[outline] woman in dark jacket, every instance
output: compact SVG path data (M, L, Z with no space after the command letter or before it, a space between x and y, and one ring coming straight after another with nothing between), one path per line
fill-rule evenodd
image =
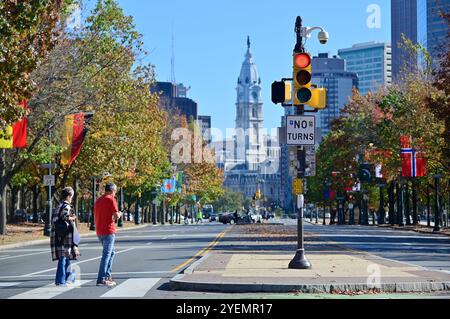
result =
M54 210L52 218L52 227L50 241L52 257L52 261L58 261L57 273L56 274L55 283L57 286L66 285L67 282L72 283L74 282L74 277L72 272L71 261L76 259L80 255L78 247L79 243L79 237L75 222L76 218L71 204L74 193L74 191L71 187L67 187L62 190L61 202L55 210ZM66 222L69 225L67 234L57 234L55 224L59 219Z

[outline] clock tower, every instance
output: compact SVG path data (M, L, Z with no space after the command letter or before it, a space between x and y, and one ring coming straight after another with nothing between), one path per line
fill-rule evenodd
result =
M263 105L261 97L261 82L250 48L250 39L248 36L247 43L247 50L238 80L237 91L236 114L236 141L237 147L235 157L239 160L245 160L246 168L252 171L258 169L259 164L265 160L266 154L264 147L264 142L262 108Z

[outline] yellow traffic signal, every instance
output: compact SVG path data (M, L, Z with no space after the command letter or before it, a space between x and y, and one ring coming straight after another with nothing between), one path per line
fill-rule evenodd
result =
M281 81L277 81L272 84L272 101L274 104L285 103L290 103L292 98L291 95L291 84L288 82Z
M311 56L307 53L294 53L293 59L294 61L293 65L294 71L293 77L294 85L294 99L295 105L306 104L310 101L312 97L311 82L312 77L311 70Z
M295 195L299 195L303 193L303 183L302 179L298 178L295 178L293 181L293 192Z
M308 106L309 106L316 109L326 109L327 92L325 88L314 88L312 91L312 96L309 102L308 101Z

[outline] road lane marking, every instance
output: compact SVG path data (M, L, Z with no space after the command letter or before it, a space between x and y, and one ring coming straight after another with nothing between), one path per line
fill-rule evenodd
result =
M225 234L228 231L223 231L225 232L220 233L207 247L201 250L191 258L173 269L172 268L172 272L176 272L178 271L190 263L194 260L199 256L201 256L210 250L218 244L220 240Z
M14 286L19 285L22 283L20 282L0 282L0 288L5 287L10 287Z
M36 272L28 274L22 275L22 277L29 277L43 273L54 271L58 268L55 267L53 268L52 268ZM81 261L73 264L73 265L77 265L95 260L97 260L102 258L102 256L98 256L100 257L97 257ZM133 248L129 248L115 253L116 255L133 250L135 249Z
M2 257L1 256L0 261L11 259L24 257L36 255L47 253L50 254L50 251L46 250L48 251L45 251L33 253L21 255L11 256L6 257Z
M140 298L144 297L147 293L149 291L162 279L160 278L133 278L125 281L101 296L99 298Z
M51 299L57 296L87 283L94 280L81 280L78 286L66 286L68 287L61 286L57 286L53 283L46 286L30 290L20 294L13 296L7 299Z

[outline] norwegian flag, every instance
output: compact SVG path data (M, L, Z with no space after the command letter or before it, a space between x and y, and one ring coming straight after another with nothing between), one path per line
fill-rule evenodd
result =
M402 177L421 177L426 176L426 160L425 156L423 152L417 151L411 147L411 137L407 136L402 136L401 138L402 150L401 148L402 166Z

